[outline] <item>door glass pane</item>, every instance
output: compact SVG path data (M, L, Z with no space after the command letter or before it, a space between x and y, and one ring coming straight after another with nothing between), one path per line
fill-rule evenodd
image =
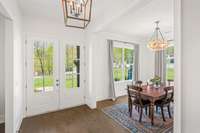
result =
M132 80L133 78L133 65L126 65L125 68L124 72L125 76L125 80Z
M117 81L121 81L122 79L122 69L123 68L119 67L120 68L114 67L114 80Z
M113 67L114 71L114 80L117 81L121 81L122 79L122 48L113 47L115 48L113 48L114 58L114 63L113 61L114 69Z
M122 48L120 48L114 47L114 51L113 49L114 55L114 66L116 67L117 66L121 66L122 62Z
M79 74L80 72L80 60L74 60L73 71L74 74Z
M132 49L125 48L124 51L124 63L127 64L133 64L133 60L134 50Z
M73 87L75 88L79 87L80 83L80 77L78 73L77 75L73 75Z
M134 54L134 49L126 48L124 48L124 67L125 65L124 72L124 79L127 80L132 80L133 78L133 68Z
M73 86L73 75L71 74L67 74L66 77L66 88L72 88Z
M66 60L65 67L66 83L66 88L75 88L80 87L80 46L66 46L65 59Z
M67 74L74 72L73 71L73 48L69 47L67 47L66 50L66 66L65 64L66 68L65 66Z
M53 89L54 84L53 73L53 44L49 42L39 41L35 41L34 44L34 90L35 92L48 91L52 91Z
M167 48L166 51L166 79L169 80L174 80L174 46L171 46Z

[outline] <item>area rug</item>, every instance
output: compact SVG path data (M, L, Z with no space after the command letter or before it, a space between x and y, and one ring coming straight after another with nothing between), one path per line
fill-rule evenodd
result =
M147 115L143 114L142 121L143 122L139 123L139 113L133 107L133 110L132 117L129 117L128 106L127 104L118 104L116 105L102 109L103 112L108 116L114 120L122 126L127 129L132 133L173 133L173 119L170 119L168 115L167 109L164 109L165 114L166 122L163 122L163 121L160 109L159 108L157 114L155 110L154 117L154 124L152 127L151 122L151 121ZM171 112L173 117L173 107L171 107Z

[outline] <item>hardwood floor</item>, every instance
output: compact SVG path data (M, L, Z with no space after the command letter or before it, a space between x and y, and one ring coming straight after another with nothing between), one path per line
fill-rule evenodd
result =
M114 102L110 100L103 101L98 103L97 105L97 109L93 110L89 109L86 105L60 111L46 114L27 118L23 120L20 133L129 133L128 131L113 120L104 114L101 110L102 108L114 105L114 104L123 103L127 103L127 97L122 97L120 98Z
M0 133L5 133L5 124L0 124Z

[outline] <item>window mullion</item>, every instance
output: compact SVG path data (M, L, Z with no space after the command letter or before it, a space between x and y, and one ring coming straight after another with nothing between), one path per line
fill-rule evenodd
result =
M42 54L42 58L41 56L42 60L42 63L43 73L42 77L43 75L43 93L45 90L45 79L44 74L45 76L44 72L45 74L44 69L44 53L45 43L43 41Z
M124 72L125 68L124 70L125 67L124 64L124 48L122 48L122 80L125 81L125 76Z
M72 48L72 58L73 62L72 69L72 88L74 88L74 71L73 73L74 69L74 65L75 67L74 63L75 59L74 61L74 45Z

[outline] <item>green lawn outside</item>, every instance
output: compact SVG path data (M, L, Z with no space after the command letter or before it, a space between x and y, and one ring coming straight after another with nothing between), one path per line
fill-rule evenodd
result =
M115 81L119 81L122 80L122 72L121 68L114 68L114 79Z
M77 81L76 77L73 79L66 79L65 85L67 89L74 88L78 87L77 86ZM34 81L34 87L36 91L40 89L37 88L42 88L43 86L43 81L42 77L40 78L35 78ZM53 77L51 76L45 76L44 81L45 87L50 87L54 85ZM168 68L167 70L166 79L169 80L173 80L174 78L174 69L172 68ZM115 78L114 76L115 81L118 81L122 79L122 72L118 69L116 69L114 73Z
M72 85L74 89L75 88L77 87L77 79L75 78L73 79L66 79L65 85L67 89L73 88L72 87ZM39 90L41 89L38 89L43 87L43 78L42 77L40 78L35 78L34 81L34 87L36 91ZM46 87L50 87L54 85L53 77L51 76L45 76L44 81L44 86Z
M44 81L44 85L45 87L49 86L53 86L53 77L51 76L45 76ZM35 78L34 81L34 88L39 88L43 87L43 78L42 77L40 78Z
M122 73L121 68L119 69L114 69L114 77L115 81L119 81L122 80ZM174 69L172 68L168 68L167 70L166 79L169 80L174 80ZM126 72L125 76L127 77L128 72L126 68ZM151 76L150 78L152 78Z
M168 67L166 76L167 80L174 80L174 69L173 68L169 68Z

